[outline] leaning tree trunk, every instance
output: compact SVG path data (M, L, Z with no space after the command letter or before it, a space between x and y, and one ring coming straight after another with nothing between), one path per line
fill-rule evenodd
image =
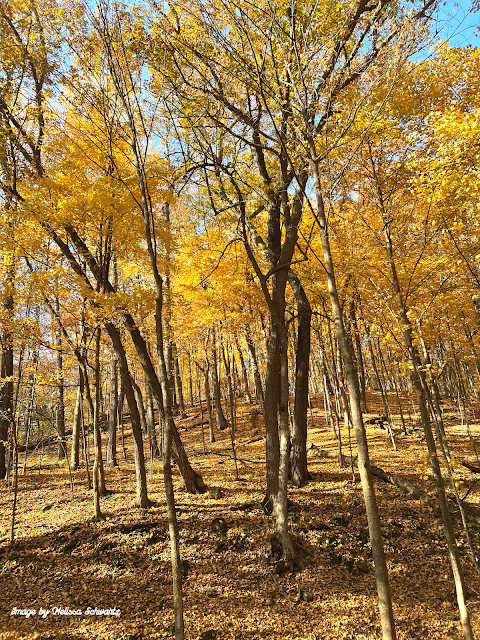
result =
M160 382L156 371L149 354L145 340L132 316L128 313L120 313L120 319L131 338L144 373L151 387L157 405L161 415L163 415L163 400ZM192 469L175 425L173 425L173 432L172 453L185 483L186 490L190 493L201 493L205 491L206 487L201 476ZM128 386L124 389L130 411L133 416L139 416L134 394L129 391L132 384L126 358L119 330L111 323L107 323L105 327L119 359L120 375ZM67 227L66 230L70 240L87 262L97 282L101 281L107 292L113 293L114 289L108 279L104 277L95 258L73 227ZM74 272L85 282L86 286L91 288L90 282L67 244L49 227L48 233L67 259ZM137 480L142 486L140 493L137 493L137 501L148 503L146 489L143 485L142 459L144 465L143 446L140 428L140 440L136 442L139 467L137 471ZM136 440L136 425L132 422L134 436ZM149 246L149 253L154 252L150 241Z
M130 413L134 443L134 453L137 491L135 504L139 507L144 508L150 505L147 493L147 485L145 461L140 416L130 373L128 366L125 350L122 343L120 333L116 326L112 322L108 322L104 325L111 340L114 349L118 358L122 387L126 397Z
M161 383L158 377L148 352L147 346L145 341L130 315L126 314L123 317L125 325L131 336L138 355L139 361L144 371L146 379L150 385L157 405L161 414L165 412ZM192 494L206 492L206 486L201 475L196 472L191 466L177 430L175 424L171 425L172 431L172 454L182 476L185 486L186 491ZM158 352L159 358L162 357Z

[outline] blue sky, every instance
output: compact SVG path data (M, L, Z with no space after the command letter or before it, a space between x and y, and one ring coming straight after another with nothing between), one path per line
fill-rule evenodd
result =
M465 46L468 44L475 46L480 46L480 34L478 30L480 23L480 12L473 13L469 10L471 4L469 0L444 0L438 14L439 21L438 26L441 30L441 35L442 39L449 39L452 46Z

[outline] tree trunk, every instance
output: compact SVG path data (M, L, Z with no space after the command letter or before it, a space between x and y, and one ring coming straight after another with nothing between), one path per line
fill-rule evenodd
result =
M371 157L373 173L375 179L381 216L384 225L383 229L386 245L386 250L398 305L400 323L402 327L402 333L412 369L412 378L418 401L422 425L429 454L431 466L437 490L437 495L442 515L443 527L453 573L460 616L464 632L465 640L473 640L473 635L465 597L466 593L464 580L450 512L446 498L444 485L432 430L426 398L428 391L425 373L421 366L419 354L413 339L413 329L409 319L397 271L396 266L390 230L391 218L384 205L384 198L373 157Z
M234 337L235 343L239 357L243 380L245 395L248 403L252 405L252 398L250 392L250 387L249 383L248 376L242 351L240 347L238 337L236 333L234 333Z
M77 391L76 401L73 420L71 451L71 458L70 465L73 470L78 469L80 462L80 439L82 427L82 420L83 388L84 384L83 379L83 373L80 367L79 370L79 385Z
M403 335L413 369L412 377L418 401L422 425L429 454L431 466L437 490L437 495L442 516L443 527L453 573L459 611L464 633L465 640L474 640L473 634L466 602L466 588L449 508L446 498L444 483L440 468L436 447L432 431L428 408L425 396L426 382L425 374L421 367L420 358L413 341L413 331L408 317L399 282L393 255L393 250L388 225L386 225L387 247L394 286L397 296L400 319L403 329Z
M34 407L35 403L36 386L39 358L39 349L37 344L34 349L33 358L33 364L34 368L33 373L29 375L30 391L30 395L25 414L25 454L22 474L25 475L29 445L29 440L31 431Z
M212 365L211 369L212 373L213 390L215 407L216 425L218 430L225 430L229 426L224 414L221 402L220 384L218 374L218 360L216 344L216 332L214 327L212 330Z
M127 400L130 413L134 443L134 452L136 476L136 486L137 490L135 503L137 507L145 508L151 504L148 498L145 461L141 425L139 412L131 377L127 361L125 350L122 343L119 330L110 322L106 322L105 327L109 336L118 359L122 388Z
M204 379L205 383L205 391L207 407L207 411L209 426L209 432L210 442L213 443L215 442L214 424L212 408L211 397L211 392L210 388L209 375L210 371L208 358L206 356L205 361Z
M392 443L393 449L396 450L396 446L394 438L392 429L393 425L388 399L384 386L383 382L380 376L377 368L375 355L372 342L369 334L367 339L371 362L373 371L375 376L377 380L378 387L380 391L385 414L388 424L388 428Z
M235 393L233 377L233 358L231 362L229 357L227 360L223 340L221 346L223 360L227 379L229 397L230 415L230 438L233 458L234 460L236 475L236 479L239 479L238 461L237 459L235 439L235 429L236 425L235 418ZM233 348L232 350L232 357L233 355Z
M187 417L185 409L182 378L181 377L179 364L178 351L175 343L173 343L174 364L177 393L180 416L183 419Z
M118 361L113 352L112 354L110 365L110 377L109 400L108 427L107 454L107 465L115 467L118 466L117 455L117 438L118 416L119 407L118 404Z
M65 414L64 393L63 370L62 335L60 331L58 331L56 340L57 354L57 397L56 420L56 428L59 440L58 449L58 460L61 461L65 459L67 454L66 450L65 431ZM58 318L60 313L58 297L55 297L55 310Z
M393 384L397 400L398 407L401 421L402 425L402 430L406 435L407 431L404 416L400 395L399 391L398 376L398 372L393 363L391 353L389 348L387 344L387 355L389 366L394 369L393 376Z
M288 281L294 293L298 310L298 336L296 354L295 385L295 399L293 417L293 426L292 443L290 455L290 478L295 486L300 487L307 483L310 478L307 466L306 442L307 438L307 419L309 388L309 365L311 338L311 317L312 313L311 306L299 279L291 269L288 275Z
M189 373L189 401L190 407L194 406L193 388L192 371L192 363L191 355L190 351L188 355ZM200 402L200 398L199 396L199 400Z
M272 322L267 347L267 367L265 383L265 392L262 410L265 427L266 447L266 493L262 505L266 512L272 512L278 491L280 452L280 446L278 428L278 410L280 391L280 331L278 325Z
M288 408L289 403L288 374L288 332L284 326L279 331L280 336L279 345L280 374L279 379L280 387L278 411L278 441L279 445L278 460L278 472L277 491L274 502L275 530L281 542L285 561L293 563L295 556L295 549L288 528L287 487L289 470L290 450L290 438Z
M178 407L175 384L174 362L173 351L173 343L170 341L168 341L167 352L167 370L171 396L172 400L172 410L175 415L177 413ZM167 329L167 334L171 334L171 330L169 326L169 322L166 323ZM166 281L169 282L168 276ZM170 288L168 284L167 289Z
M298 227L302 216L307 174L303 170L297 178L297 186L291 202L284 198L285 185L279 190L272 191L268 176L262 170L262 176L269 194L267 232L266 241L250 226L249 231L257 245L262 247L271 268L267 275L263 274L253 254L247 234L247 223L245 205L240 203L243 238L248 257L259 278L264 297L268 305L270 323L267 350L267 366L263 407L263 415L266 431L266 460L267 484L263 507L268 511L273 507L276 522L275 529L282 545L284 559L292 564L295 559L295 549L288 531L287 492L290 452L288 356L288 333L285 322L286 290L289 267L294 254L298 235ZM265 159L257 131L256 155L259 167L264 167ZM282 228L282 211L285 226Z
M249 331L247 327L245 327L245 334L247 345L253 365L254 373L254 378L257 401L260 405L263 414L264 397L264 393L257 359L255 346L253 340Z
M139 412L141 429L142 433L142 437L147 434L147 424L145 406L142 393L140 388L138 384L132 379L132 383L134 388L138 407Z
M3 381L0 388L0 459L0 478L6 478L7 467L6 444L8 440L13 417L13 401L14 385L13 381L14 367L13 346L12 337L9 332L5 332L2 337L2 343L1 376ZM4 307L8 315L13 315L13 296L8 294Z
M145 376L151 387L157 405L161 414L163 413L163 402L161 386L157 374L150 357L146 342L132 316L128 313L122 313L119 318L130 335ZM173 435L172 452L185 483L186 489L189 493L204 492L206 488L201 476L192 469L177 430L173 424ZM131 413L139 418L138 412L125 353L119 330L111 323L107 323L106 328L119 359L120 373L121 378L127 386L124 390ZM91 271L97 281L101 280L107 292L114 292L112 285L100 270L97 262L74 228L68 227L67 231L70 240L87 261ZM68 260L75 273L84 280L86 286L91 287L90 282L68 246L53 230L49 229L49 234ZM156 283L159 279L158 270L154 271L156 266L152 244L147 235L147 241ZM144 465L143 447L138 452L140 468L142 459ZM147 501L146 488L141 490L142 497L141 501ZM137 474L137 482L143 483L142 474L139 470ZM140 500L139 493L136 500Z
M123 318L126 327L131 335L139 360L144 372L146 379L150 385L157 405L162 413L163 411L163 401L161 384L149 355L147 346L145 341L139 330L136 326L133 319L130 315L125 314ZM206 492L206 486L200 474L194 471L189 461L177 430L175 424L172 425L172 452L174 459L177 464L185 484L186 491L193 494Z
M156 266L151 245L151 238L147 235L147 240L155 278L156 294L156 340L157 354L160 366L160 381L156 374L147 350L146 344L136 327L130 326L129 330L136 346L139 359L158 405L164 413L165 427L165 439L168 431L172 437L172 451L183 479L186 491L193 494L206 492L207 488L200 474L196 473L191 466L180 438L173 419L172 404L172 399L165 358L163 328L163 283ZM163 208L167 210L170 206L166 203ZM166 211L166 217L170 215Z
M125 443L124 426L124 411L123 413L125 398L125 393L123 387L122 378L120 374L120 388L118 414L118 423L120 427L122 448L122 452L123 460L127 460L127 455Z
M433 391L432 395L434 408L440 428L441 436L444 440L446 436L444 430L441 406L441 400L439 391L435 376L433 375L431 367L432 362L423 337L420 333L420 343L422 347L423 355L422 364L428 369L429 373L428 377Z
M160 457L160 451L158 445L156 433L156 425L154 413L154 406L151 388L146 380L145 385L146 416L148 436L149 434L151 457Z
M356 312L356 305L353 299L350 306L350 321L354 337L354 341L356 353L356 357L359 379L360 398L361 408L363 413L367 413L366 391L365 369L359 330ZM358 293L356 298L359 299Z
M320 173L318 165L318 156L313 139L310 139L311 165L317 204L317 218L320 234L329 294L336 333L343 361L352 418L357 445L358 459L358 466L364 498L375 570L382 634L384 640L394 640L396 636L393 613L391 594L385 557L378 510L371 472L368 445L362 415L358 378L344 325L342 310L339 299L329 238L325 209L321 190Z
M101 330L98 326L96 331L95 354L95 399L93 427L94 437L94 455L93 478L94 505L95 519L98 520L102 517L100 506L100 466L102 462L101 436L99 423L100 405L100 344Z
M172 401L166 364L164 354L163 323L162 313L163 307L163 297L162 282L160 278L156 283L157 287L156 307L155 316L157 348L159 359L159 367L165 417L165 435L163 451L163 461L164 479L167 507L171 553L174 612L175 619L174 626L175 640L183 640L184 636L183 601L182 588L182 578L180 558L179 533L175 503L174 489L171 468L172 437L176 431L172 412ZM193 478L193 483L198 483L198 479Z

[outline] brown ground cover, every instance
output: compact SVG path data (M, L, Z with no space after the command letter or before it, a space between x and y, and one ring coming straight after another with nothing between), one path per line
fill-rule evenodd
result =
M264 443L260 416L251 416L251 407L239 404L237 435L240 479L236 480L228 433L219 433L217 442L203 450L198 406L189 410L189 418L178 423L193 464L211 487L220 487L222 497L190 496L181 490L181 478L175 473L184 575L186 637L191 640L203 637L230 640L344 640L380 638L374 577L369 550L367 524L357 475L354 483L351 470L318 456L318 449L338 449L325 422L322 399L316 399L310 415L309 460L312 482L302 489L289 488L292 533L303 550L305 569L299 574L277 575L269 541L273 521L260 510L264 487ZM20 475L15 545L7 544L13 496L2 486L0 500L0 638L139 640L171 636L168 627L172 622L169 547L160 462L155 461L149 492L155 506L147 510L134 509L134 471L130 435L127 439L128 458L117 468L107 470L107 487L114 492L102 500L103 521L93 523L93 498L85 487L85 470L75 471L73 496L68 483L68 469L55 463L55 451L39 451L29 458L26 475ZM376 479L399 640L461 638L451 572L438 516L429 508ZM415 416L408 416L407 426L411 435L397 437L398 450L394 452L386 432L373 425L367 428L373 464L402 476L421 489L433 491L425 447L414 427ZM475 482L475 475L460 465L461 459L476 463L471 442L454 406L444 402L444 416L463 494ZM480 579L469 559L459 516L454 517L469 591L469 606L476 635L480 637ZM210 524L216 516L226 519L227 532L214 532ZM120 615L86 615L88 609L120 609ZM369 411L383 414L377 394L369 396ZM480 525L471 524L471 533L476 550L480 549ZM480 502L480 482L467 497L472 504ZM344 453L350 454L348 429L342 429ZM29 617L11 614L14 608L37 611ZM301 588L313 594L311 603L298 599ZM480 447L480 425L471 425L473 436ZM82 612L82 616L54 613L54 608ZM44 619L38 614L41 608L51 611ZM478 407L471 420L480 417Z

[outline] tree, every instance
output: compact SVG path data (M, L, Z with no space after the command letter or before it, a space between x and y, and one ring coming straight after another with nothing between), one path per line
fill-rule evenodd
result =
M189 3L188 7L171 4L171 16L159 16L172 53L166 66L158 54L154 62L176 98L176 105L170 108L183 125L187 165L199 166L204 173L208 194L216 211L236 210L245 247L268 304L270 321L264 412L267 446L267 505L272 502L286 559L294 557L294 550L286 528L286 484L289 452L287 335L285 321L287 273L294 261L308 180L312 180L314 203L309 203L318 224L336 334L341 351L360 460L359 465L375 562L383 634L386 639L396 637L378 515L369 467L368 450L362 419L357 375L340 305L328 230L328 212L323 181L328 179L328 159L351 128L364 97L376 82L373 70L358 95L353 87L392 50L394 42L400 48L405 41L412 51L411 42L405 40L409 20L422 20L434 1L414 3L410 11L404 5L386 2L376 5L361 1L352 6L348 3L318 7L311 14L298 2L281 9L264 2L252 7ZM263 248L268 266L256 255L252 241ZM158 50L163 52L164 42L158 42Z
M0 117L1 185L3 195L2 210L7 213L14 205L17 194L17 179L23 163L39 168L41 164L40 151L43 140L44 130L42 103L47 74L47 47L43 26L37 6L33 3L20 3L14 10L9 3L2 3L0 10L1 67L0 78ZM2 414L0 421L0 476L5 477L5 444L13 416L13 347L11 334L7 331L3 336L2 361L2 378L7 381L3 383L1 396ZM13 287L14 263L11 261L8 279L10 290L6 294L3 305L8 314L13 318ZM23 95L22 89L30 81L34 87L34 108Z

